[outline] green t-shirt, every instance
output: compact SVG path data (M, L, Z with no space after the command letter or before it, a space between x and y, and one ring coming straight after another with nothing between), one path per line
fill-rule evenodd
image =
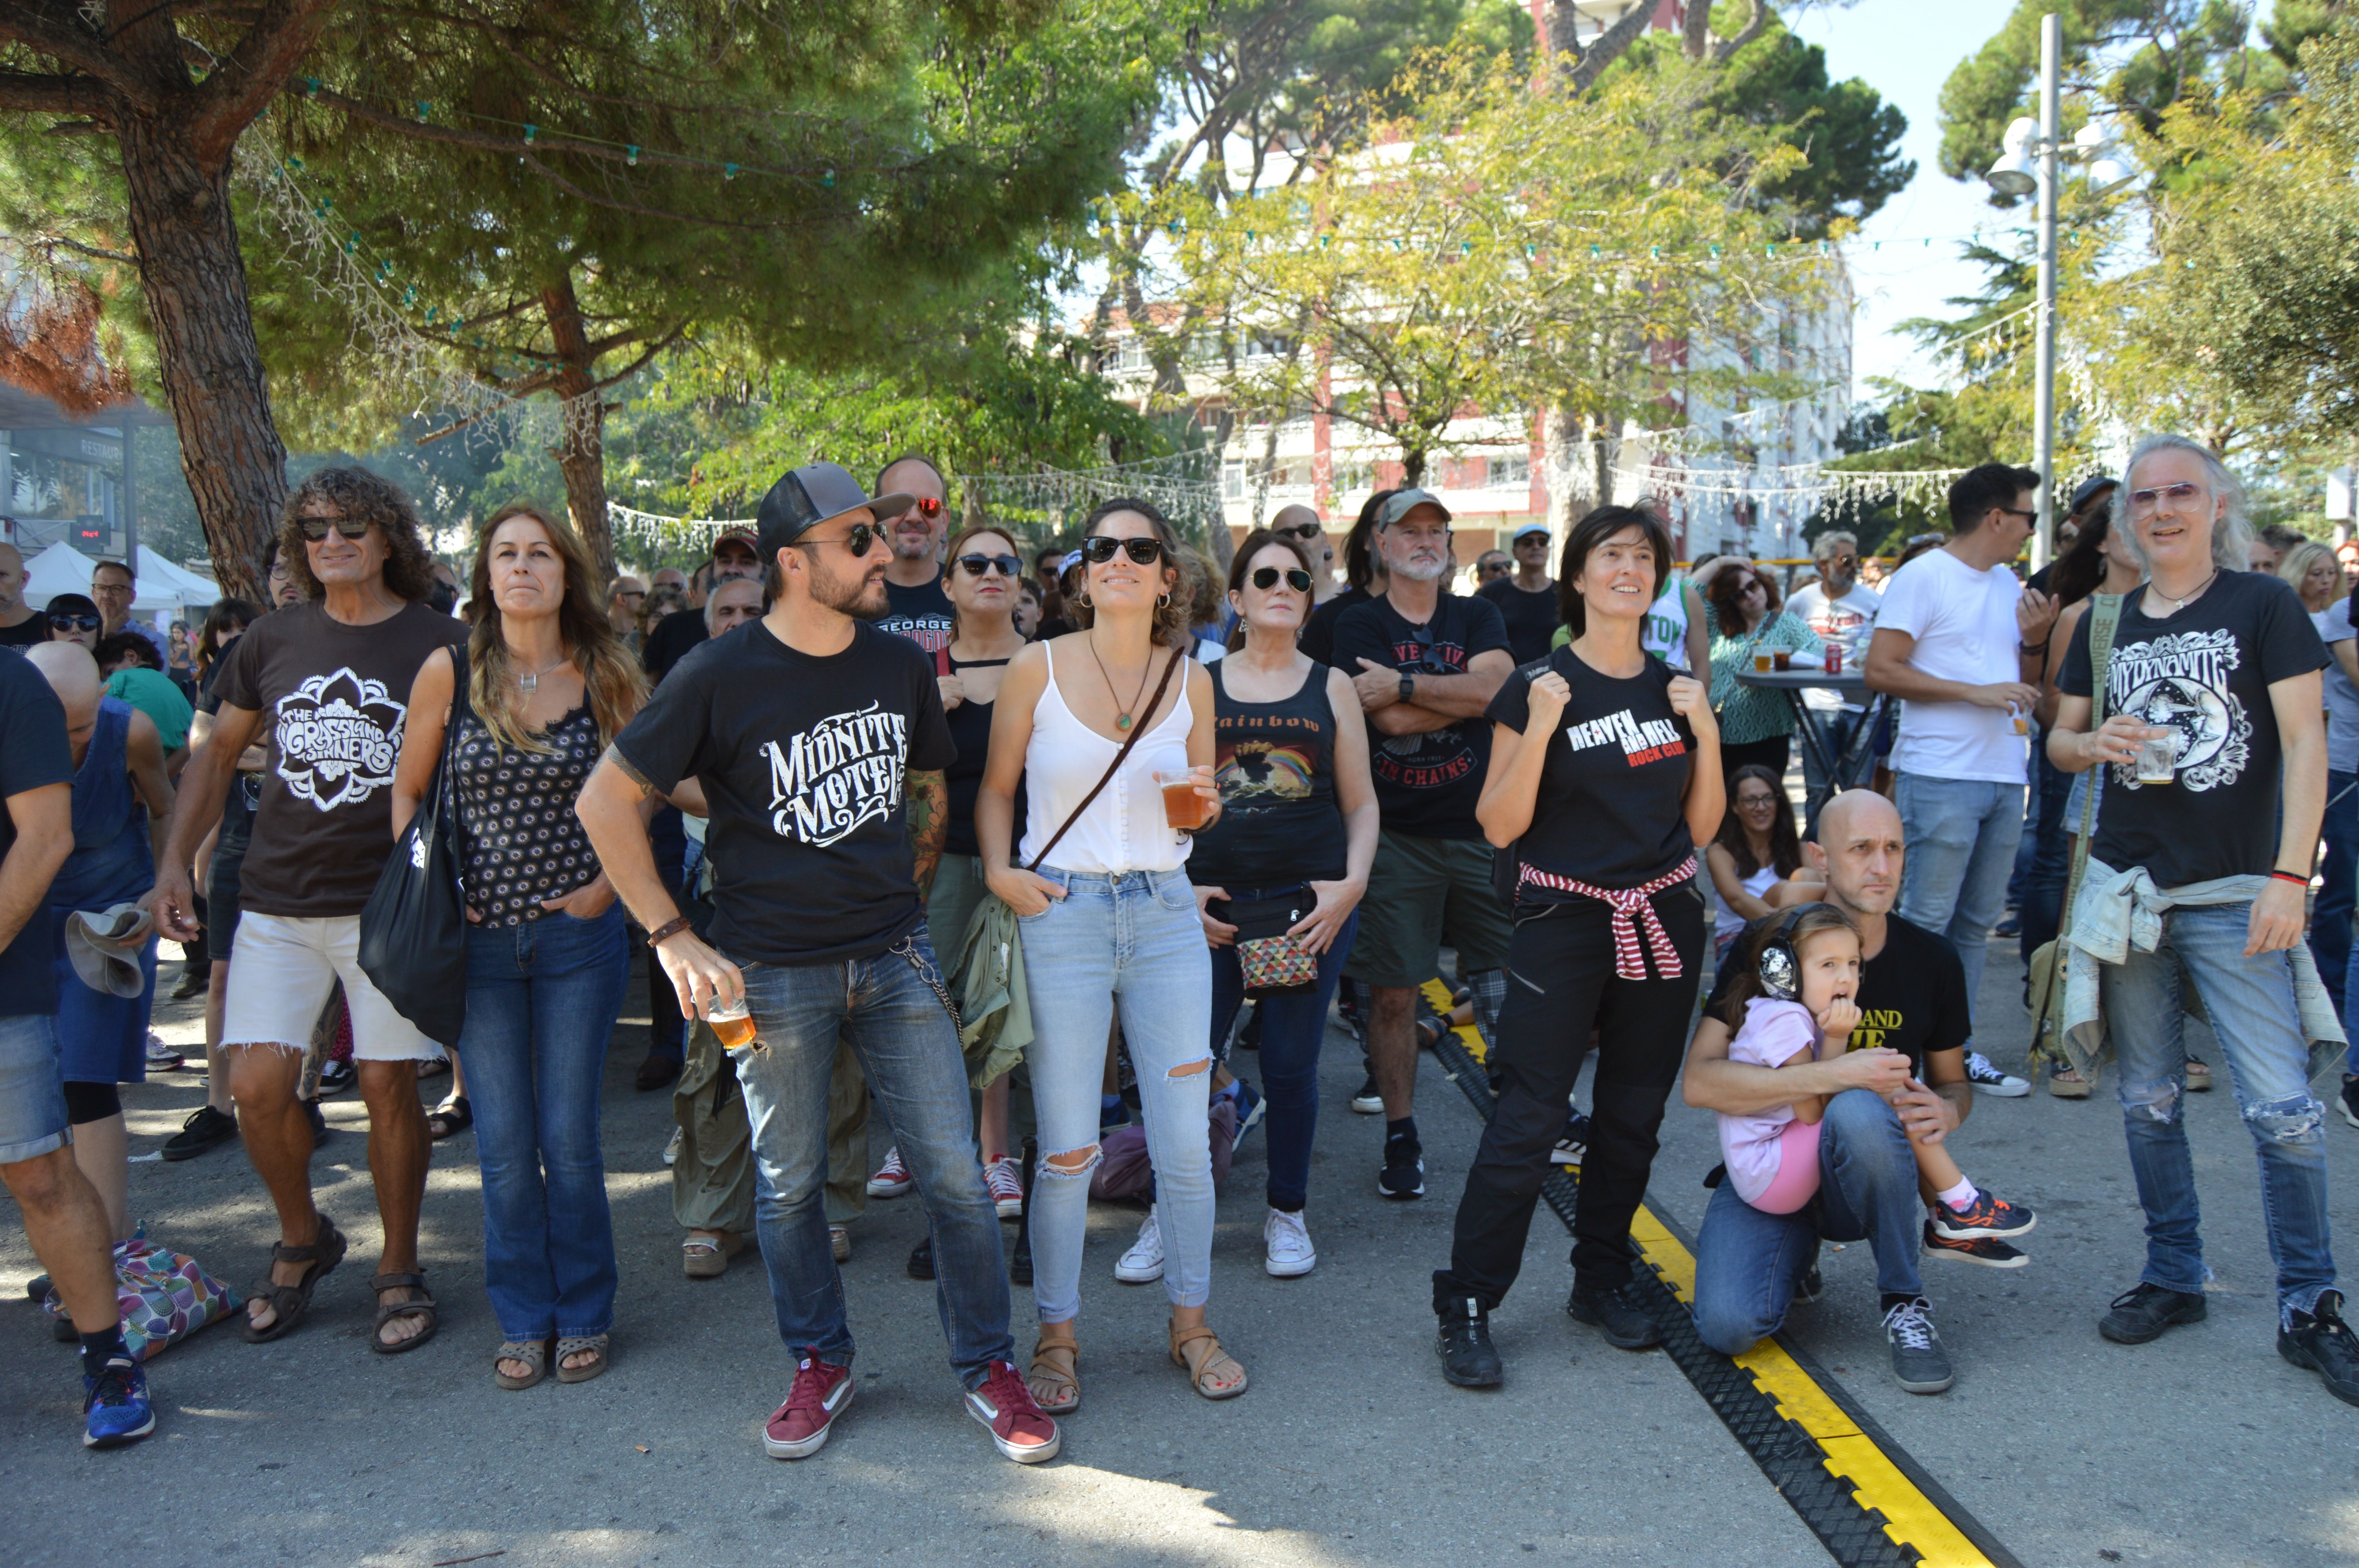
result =
M194 713L188 700L167 676L152 669L136 667L119 671L106 681L105 694L122 699L149 717L158 729L166 753L185 746Z

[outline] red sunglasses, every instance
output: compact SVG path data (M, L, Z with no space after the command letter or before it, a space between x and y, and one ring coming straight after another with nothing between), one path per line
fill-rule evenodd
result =
M919 497L913 500L912 508L922 517L929 521L941 515L944 504L942 501L929 497Z

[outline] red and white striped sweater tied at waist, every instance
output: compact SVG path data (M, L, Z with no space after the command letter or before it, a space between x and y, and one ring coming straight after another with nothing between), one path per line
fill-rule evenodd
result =
M1675 870L1637 887L1625 890L1609 890L1546 871L1527 862L1520 865L1518 885L1535 883L1554 891L1594 898L1613 907L1611 932L1614 947L1616 975L1625 979L1644 980L1648 979L1642 958L1639 928L1642 920L1647 945L1653 949L1659 979L1680 979L1684 970L1672 939L1650 903L1651 895L1692 878L1699 867L1692 854Z

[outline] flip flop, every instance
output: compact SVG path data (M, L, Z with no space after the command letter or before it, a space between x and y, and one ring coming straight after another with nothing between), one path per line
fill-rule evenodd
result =
M370 1336L372 1349L382 1356L407 1353L433 1339L439 1328L439 1307L427 1289L426 1275L421 1271L381 1274L371 1279L371 1290L380 1293L388 1289L408 1287L419 1292L408 1301L379 1303ZM381 1329L396 1317L421 1314L428 1319L425 1328L408 1338L389 1344L381 1338Z
M268 1343L291 1332L306 1314L318 1283L343 1260L348 1243L327 1216L319 1213L314 1243L300 1248L274 1243L270 1253L274 1263L314 1263L296 1285L275 1284L266 1273L250 1288L250 1297L264 1300L275 1314L271 1324L257 1329L250 1314L243 1316L242 1333L248 1343Z

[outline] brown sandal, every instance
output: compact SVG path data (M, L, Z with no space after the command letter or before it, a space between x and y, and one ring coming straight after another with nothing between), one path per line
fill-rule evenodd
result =
M1027 1379L1027 1387L1042 1411L1053 1415L1070 1414L1080 1407L1081 1397L1078 1380L1078 1342L1069 1325L1059 1330L1043 1325Z
M535 1386L547 1376L548 1340L529 1342L504 1341L495 1355L495 1380L499 1388L511 1391L519 1391ZM499 1362L513 1360L526 1363L530 1368L528 1373L520 1377L499 1370Z
M293 1331L306 1314L317 1285L344 1259L348 1242L326 1215L318 1213L314 1242L302 1248L274 1244L270 1252L273 1263L314 1263L299 1281L291 1285L275 1284L266 1273L252 1286L249 1299L265 1300L275 1316L268 1325L257 1328L250 1313L245 1315L242 1331L246 1342L260 1344L277 1339Z
M603 1335L560 1337L555 1349L556 1375L560 1383L575 1383L585 1382L603 1374L611 1364L610 1336ZM569 1368L564 1364L566 1357L593 1352L595 1358L585 1365Z
M1173 1326L1170 1333L1170 1353L1173 1362L1185 1368L1197 1392L1208 1400L1219 1400L1234 1398L1245 1392L1247 1385L1245 1368L1222 1348L1214 1332L1207 1325L1200 1325L1185 1330ZM1234 1369L1238 1378L1234 1386L1223 1388L1206 1380L1223 1363ZM1190 1354L1192 1346L1204 1346L1200 1353Z
M372 1279L371 1290L380 1295L390 1289L408 1288L416 1292L408 1301L379 1303L371 1333L371 1347L380 1355L398 1355L413 1350L434 1338L439 1329L439 1308L427 1286L426 1276L422 1271L379 1274ZM390 1343L382 1340L381 1330L395 1318L416 1314L427 1319L424 1327L409 1337Z

